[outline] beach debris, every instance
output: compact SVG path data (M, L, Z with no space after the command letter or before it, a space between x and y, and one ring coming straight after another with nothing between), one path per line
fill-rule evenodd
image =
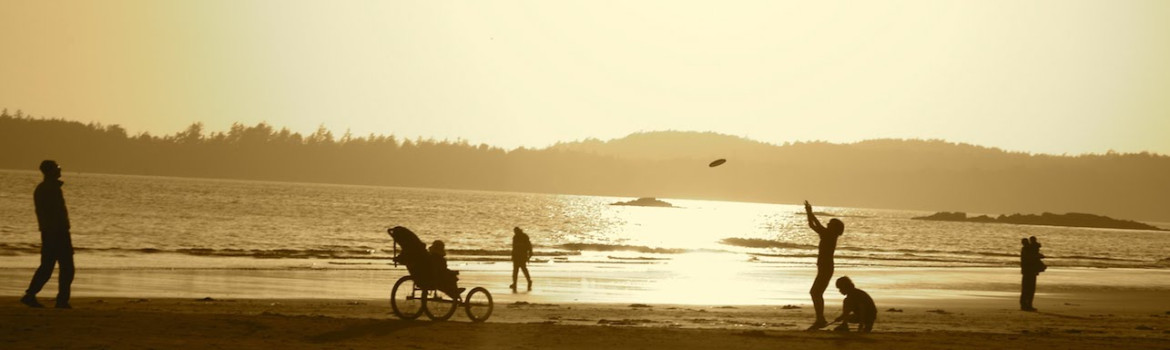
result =
M942 315L946 315L951 314L951 313L941 309L936 309L932 310L927 310L926 312L932 313L936 313Z
M366 305L366 303L362 302L355 301L351 301L346 303L348 304L346 305Z
M634 304L630 304L629 307L634 308L651 308L652 306L645 304L636 303Z
M654 321L646 319L630 319L614 320L602 319L598 321L599 326L600 325L629 326L635 326L644 323L650 323Z
M531 307L559 307L559 304L548 304L532 303L524 301L517 301L507 305L508 308Z
M1135 328L1137 330L1155 330L1155 328L1148 326L1144 325L1140 325Z
M204 297L206 298L197 299L196 301L208 302L215 301L217 301L216 300L210 297Z
M885 311L887 312L900 313L905 311L903 309L891 308L890 308Z
M1081 305L1077 304L1065 302L1064 305L1067 306L1079 306Z
M714 308L721 309L737 309L736 307L732 306L719 306Z
M785 305L780 308L786 310L796 309L800 309L801 307L796 305L792 305L790 303L789 305Z
M132 300L126 302L128 303L142 303L149 302L149 299L136 299L138 300Z
M739 334L745 336L759 337L763 337L767 336L765 332L761 330L751 330L743 332Z

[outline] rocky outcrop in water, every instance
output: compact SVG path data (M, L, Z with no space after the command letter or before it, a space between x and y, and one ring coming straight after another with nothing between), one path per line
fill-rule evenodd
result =
M1099 215L1080 213L1055 214L1046 212L1040 215L1026 214L1000 215L994 218L986 215L969 217L963 212L938 212L931 215L911 218L915 220L948 221L1034 225L1060 226L1067 227L1079 227L1166 231L1158 227L1130 220L1121 220Z
M637 198L639 199L623 202L615 202L610 205L623 206L635 206L658 207L676 207L671 204L667 202L659 200L655 198L650 197Z

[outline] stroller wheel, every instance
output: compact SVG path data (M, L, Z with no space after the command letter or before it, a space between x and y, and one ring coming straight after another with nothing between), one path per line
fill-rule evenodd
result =
M494 304L492 296L488 290L482 287L474 287L466 296L464 304L466 315L474 322L484 322L490 317L494 308Z
M437 290L429 290L423 293L427 296L423 303L423 309L425 314L431 319L437 321L447 321L455 312L459 303L458 301Z
M415 282L411 276L404 276L397 281L392 290L390 302L393 313L401 319L408 320L412 320L417 318L422 314L424 301L422 297L423 291L416 288Z

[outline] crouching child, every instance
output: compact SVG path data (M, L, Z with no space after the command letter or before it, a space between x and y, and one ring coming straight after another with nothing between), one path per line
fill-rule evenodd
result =
M857 331L867 333L872 331L873 325L876 319L877 308L872 298L864 291L856 287L848 276L839 278L835 283L840 292L845 296L842 314L834 322L840 321L842 323L834 330L848 332L850 322L858 324Z

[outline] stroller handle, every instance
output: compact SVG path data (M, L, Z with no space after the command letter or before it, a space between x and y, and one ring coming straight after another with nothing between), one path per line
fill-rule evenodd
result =
M392 239L393 252L393 256L392 261L394 262L394 266L398 268L397 256L398 256L396 239L395 241L393 235L390 235ZM391 228L387 230L388 234L392 232L394 228Z

